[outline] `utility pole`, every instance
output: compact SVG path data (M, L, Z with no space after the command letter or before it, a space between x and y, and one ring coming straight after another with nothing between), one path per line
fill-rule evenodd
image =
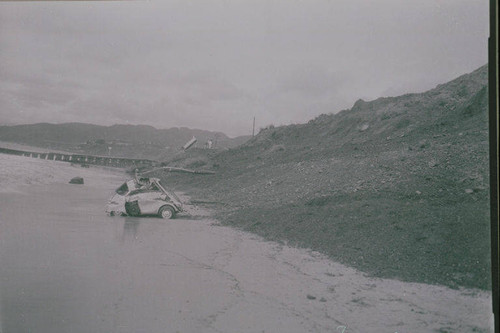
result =
M255 115L253 119L253 124L252 137L255 135Z

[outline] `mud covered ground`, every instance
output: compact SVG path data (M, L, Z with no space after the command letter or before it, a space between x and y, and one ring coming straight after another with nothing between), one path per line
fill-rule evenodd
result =
M487 97L487 66L423 93L356 102L352 109L329 115L321 115L305 124L265 128L247 143L237 148L221 152L188 151L176 159L169 161L169 165L213 170L217 174L202 176L162 173L157 174L173 186L189 190L195 200L207 203L216 210L222 223L255 233L268 239L312 249L328 255L334 260L363 271L373 276L399 279L405 281L491 290L490 223Z
M306 332L490 332L491 300L488 293L474 289L458 289L370 277L354 269L332 261L319 253L264 240L251 234L222 226L210 216L210 211L194 205L187 205L187 212L170 221L152 218L108 217L104 215L104 203L114 190L127 177L101 169L73 167L66 163L2 155L2 180L12 179L0 194L0 261L2 266L0 288L0 320L2 332ZM73 176L84 176L85 185L71 185L66 182Z

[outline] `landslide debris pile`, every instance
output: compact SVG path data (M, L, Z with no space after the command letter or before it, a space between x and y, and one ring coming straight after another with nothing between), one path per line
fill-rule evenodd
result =
M489 202L487 108L487 66L423 93L384 98L369 102L358 100L352 108L333 115L322 115L305 124L265 128L255 137L237 148L203 158L203 167L218 171L214 176L163 175L169 183L181 189L190 188L194 199L217 203L218 218L225 224L235 226L271 239L320 251L343 263L353 266L375 276L458 287L490 288L489 243ZM183 163L181 158L173 163Z

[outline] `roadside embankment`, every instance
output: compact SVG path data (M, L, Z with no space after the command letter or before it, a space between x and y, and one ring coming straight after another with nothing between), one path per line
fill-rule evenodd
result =
M183 190L190 189L194 200L212 202L222 223L256 233L266 238L315 250L328 255L335 260L375 276L401 279L405 281L489 290L491 286L487 103L487 66L423 93L378 99L370 102L359 100L352 108L332 115L322 115L304 124L275 127L270 126L240 147L204 157L189 152L170 165L186 167L201 167L217 171L216 175L206 176L159 173L166 183Z

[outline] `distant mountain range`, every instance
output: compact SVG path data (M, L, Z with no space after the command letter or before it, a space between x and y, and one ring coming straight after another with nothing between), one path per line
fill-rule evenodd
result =
M123 157L139 157L152 158L160 156L166 152L176 151L194 136L198 141L196 145L203 148L207 140L211 140L216 148L230 148L245 142L249 137L238 137L233 139L221 132L214 132L196 129L191 129L183 127L179 128L159 129L145 125L123 125L103 126L81 123L67 123L61 124L39 123L35 124L8 126L0 126L0 141L14 142L43 148L62 149L73 151L82 151L87 153L120 155L120 153L126 155ZM148 145L147 153L143 148ZM113 148L108 150L108 146Z

